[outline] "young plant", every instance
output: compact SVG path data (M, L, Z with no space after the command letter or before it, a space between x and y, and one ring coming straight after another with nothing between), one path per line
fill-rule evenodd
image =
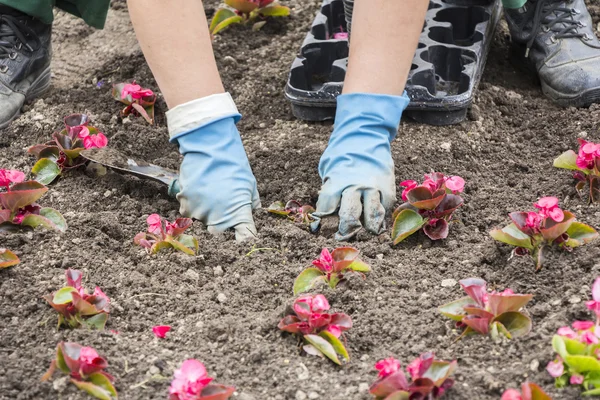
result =
M154 122L154 106L157 98L153 91L149 89L144 89L134 81L131 83L121 83L114 85L112 94L114 99L126 105L121 114L125 117L131 114L138 116L142 116L151 126Z
M16 265L20 263L20 261L16 254L9 250L8 249L0 248L0 269L2 269L10 267Z
M312 262L313 267L305 269L296 279L294 283L294 295L309 291L320 283L325 282L333 289L341 282L346 280L348 274L354 273L358 274L364 278L364 273L370 272L371 268L365 263L358 258L359 251L351 247L341 247L329 252L328 248L323 248L319 258Z
M454 382L450 377L457 368L457 361L451 362L436 360L434 353L424 353L410 363L406 368L411 378L411 382L409 383L399 361L391 357L377 362L374 367L379 371L378 380L370 386L370 392L376 400L429 399L437 399L442 397L444 393L452 387Z
M323 295L306 295L298 298L293 305L293 309L294 315L289 315L283 318L277 326L280 330L298 335L302 337L304 342L303 349L307 354L328 358L336 364L342 365L338 355L342 357L345 361L349 361L350 357L344 345L339 339L345 331L352 327L352 321L349 315L341 313L326 313L330 308L328 301Z
M297 201L293 200L289 200L285 205L283 202L276 202L270 205L267 211L273 214L287 217L289 219L294 222L299 223L303 223L307 225L314 221L311 215L315 210L312 206L308 205L303 205Z
M108 366L106 360L98 355L95 349L82 346L76 343L61 342L57 347L56 357L52 362L49 369L42 378L42 381L46 381L51 378L57 368L70 376L70 381L80 389L86 392L92 396L102 400L108 400L117 399L117 393L113 385L114 378L103 370Z
M260 30L266 23L267 17L282 17L290 15L290 8L277 4L275 0L224 0L225 4L234 9L226 8L221 8L215 14L210 25L210 32L213 35L233 24L240 23L246 24L253 23L252 30Z
M108 318L110 300L102 291L99 287L95 288L94 292L90 295L81 284L82 277L82 273L78 270L67 269L65 273L66 277L66 286L54 293L43 297L59 314L58 323L58 327L65 326L71 328L78 328L82 327L103 330Z
M208 377L205 367L202 363L194 359L189 359L183 362L182 367L174 372L174 377L169 390L169 400L225 400L230 398L236 390L232 387L211 383L213 378Z
M560 249L568 251L588 243L597 238L598 234L594 228L575 220L575 215L568 211L561 210L558 205L558 199L554 197L543 197L533 206L539 210L535 212L513 212L508 215L513 222L502 229L494 229L489 233L495 240L517 247L513 251L513 255L522 256L531 256L536 265L536 270L541 269L543 261L543 249L555 245Z
M172 223L163 219L157 214L152 214L147 218L148 228L147 232L142 232L137 234L134 239L134 243L143 247L153 254L155 254L164 249L173 248L189 255L195 255L198 250L198 243L197 239L190 235L184 234L187 229L192 226L193 222L191 218L178 218Z
M572 149L567 151L554 160L554 166L558 168L570 170L574 171L573 176L578 182L575 189L581 194L587 183L589 190L589 202L600 202L600 144L589 142L582 139L578 139L580 144L579 153L575 153Z
M0 232L5 231L13 231L28 228L33 228L42 227L63 232L68 228L62 215L58 211L51 208L42 208L36 202L49 188L36 181L24 181L25 176L21 171L0 169Z
M32 174L36 176L36 180L43 184L49 184L65 171L73 169L85 164L88 161L80 155L83 150L95 148L102 148L106 146L108 142L106 136L93 126L89 126L89 117L84 114L74 114L64 118L65 129L52 135L52 140L44 144L35 145L28 149L28 153L35 155L38 159L32 170Z
M465 183L461 177L456 176L446 177L440 173L433 172L430 174L426 174L423 183L419 185L416 181L408 180L400 184L404 189L402 195L403 204L396 209L393 215L394 222L392 232L393 245L397 244L421 229L432 240L445 239L449 233L449 223L452 219L454 211L463 204L463 199L457 194L463 191Z
M587 308L595 313L597 322L589 321L574 321L571 326L564 326L558 329L552 340L552 346L557 355L556 359L548 364L546 369L555 380L556 386L560 388L570 385L580 386L584 390L583 395L600 395L600 339L600 284L600 278L597 278L593 284L592 291L593 300L586 302Z
M459 339L468 334L474 334L491 335L495 340L500 334L509 339L524 336L530 332L532 325L531 319L521 309L533 298L531 294L522 295L516 294L510 289L500 292L487 293L485 280L477 278L469 278L460 281L461 286L468 296L444 305L439 308L440 312L445 316L457 322L457 327L465 330Z
M524 382L521 387L521 393L516 389L508 389L502 394L501 400L552 400L550 396L545 393L537 384L528 382Z

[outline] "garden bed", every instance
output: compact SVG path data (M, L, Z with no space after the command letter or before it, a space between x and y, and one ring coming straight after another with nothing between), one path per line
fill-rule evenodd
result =
M260 235L256 243L236 244L232 234L212 238L197 221L192 229L201 244L198 257L165 253L152 257L131 243L135 234L145 229L147 216L155 212L173 220L179 205L157 184L111 173L99 178L78 169L54 183L42 203L62 211L70 227L65 234L41 231L0 236L0 246L15 250L23 263L0 272L0 399L84 399L74 386L39 382L61 339L95 347L107 360L122 399L164 399L174 370L187 358L201 359L219 382L237 386L240 399L369 399L367 387L376 378L375 361L393 355L405 364L424 351L434 351L439 359L458 359L456 382L447 399L498 399L505 388L518 386L525 378L537 383L557 399L578 398L576 389L557 391L544 367L553 357L550 341L557 328L577 319L590 318L583 302L589 299L592 281L600 274L598 242L569 254L551 253L538 274L528 258L509 259L510 249L489 237L489 230L508 224L508 211L527 210L541 196L554 195L583 222L600 228L600 209L576 197L570 173L552 167L553 159L567 149L576 148L578 136L599 141L600 105L581 110L557 108L544 98L537 84L508 63L508 31L503 23L496 34L484 76L468 121L456 126L432 127L404 120L393 147L397 182L418 178L432 170L466 178L465 205L459 209L448 239L434 243L420 233L392 248L389 231L377 237L362 234L352 243L374 269L366 280L354 279L335 290L323 290L334 310L350 313L355 325L347 334L351 362L342 367L316 357L301 355L296 339L275 328L292 300L293 279L317 257L322 247L336 247L330 230L315 236L302 227L261 210L254 213ZM154 90L158 89L136 44L124 5L115 2L105 31L96 31L65 15L58 16L55 30L54 87L49 93L27 107L27 112L0 135L0 166L28 171L35 161L25 151L28 146L45 141L60 125L64 115L84 111L109 138L109 145L129 155L175 169L180 161L176 146L168 145L162 98L157 103L156 126L150 127L142 118L117 118L121 106L111 98L110 84L133 78ZM214 44L224 82L244 116L240 128L265 208L273 201L295 199L315 205L320 185L317 166L332 127L331 123L307 124L294 119L283 93L289 66L318 9L319 1L289 0L293 17L268 24L258 33L238 25L218 35ZM528 307L534 330L524 338L496 343L485 337L470 337L457 342L452 323L437 312L437 307L463 295L457 281L473 275L487 280L491 288L535 295ZM41 297L61 287L66 267L82 269L87 287L100 286L113 301L106 331L56 330L56 314ZM171 325L173 329L164 341L153 337L153 325ZM597 24L600 8L594 1L591 10ZM217 1L206 1L208 8L217 7ZM253 248L270 248L250 253Z

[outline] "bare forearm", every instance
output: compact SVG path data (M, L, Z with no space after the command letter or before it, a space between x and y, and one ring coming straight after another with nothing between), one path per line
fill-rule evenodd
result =
M223 93L224 89L216 64L206 18L201 0L128 0L129 13L142 50L169 108L212 94Z
M426 12L429 4L429 0L355 0L352 26L350 54L348 70L344 85L344 93L352 93L356 92L399 95L403 92L421 31L423 27Z

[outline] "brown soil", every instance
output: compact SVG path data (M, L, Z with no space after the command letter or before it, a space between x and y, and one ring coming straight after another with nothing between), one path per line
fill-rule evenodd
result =
M69 223L67 234L39 231L0 237L0 246L14 250L23 259L20 265L0 272L0 399L84 399L73 386L39 382L60 340L74 341L94 347L107 358L122 399L164 399L174 369L186 358L199 358L218 381L237 386L240 399L368 399L367 385L375 379L373 363L392 354L405 364L423 351L435 351L439 358L458 360L457 382L448 399L498 399L503 390L530 378L559 399L578 398L576 390L557 391L544 367L552 357L550 338L557 328L575 319L590 318L583 303L589 296L591 283L600 272L598 243L570 254L552 254L539 274L527 259L508 260L510 249L493 242L487 231L507 223L507 212L528 209L539 196L555 195L584 222L600 227L600 210L575 197L571 175L552 167L553 157L577 145L577 137L599 140L600 105L584 109L559 109L544 98L537 84L508 63L506 27L498 31L469 121L451 127L431 127L404 121L393 147L397 180L415 179L432 170L463 176L467 182L465 202L447 240L435 244L421 235L392 248L388 233L376 238L362 234L354 243L374 269L365 281L354 280L347 286L325 291L334 309L351 314L355 325L347 335L352 361L343 367L300 354L294 338L281 334L275 327L292 297L292 280L324 248L338 245L329 235L314 236L305 229L259 210L255 215L261 236L255 246L270 249L247 255L253 244L236 244L232 234L213 238L196 222L193 232L200 240L200 256L161 254L152 258L131 243L135 234L145 229L146 215L156 212L173 219L179 207L161 185L111 173L99 178L76 170L54 184L41 203L61 210ZM68 113L89 112L94 124L110 137L110 145L126 154L175 169L180 161L176 147L167 144L163 101L158 101L156 126L150 127L141 118L122 119L117 116L121 107L110 96L110 83L130 79L157 89L137 45L123 3L114 4L106 30L97 31L66 15L58 14L55 32L54 86L48 94L28 106L25 114L0 134L0 166L28 171L34 161L24 153L27 146L46 140ZM289 68L317 10L320 1L288 0L294 15L288 20L267 25L260 33L238 26L216 37L215 48L224 81L245 117L239 125L265 206L276 200L296 199L314 204L320 184L316 165L326 145L332 124L308 124L294 119L282 92ZM493 287L536 295L529 308L535 330L524 339L495 343L485 337L473 337L454 343L457 333L436 311L437 306L461 296L460 286L441 287L442 280L463 278L481 276ZM99 285L113 299L113 306L106 332L55 330L56 315L40 297L61 287L65 267L83 269L87 286ZM154 338L150 328L163 323L174 327L166 341ZM599 1L590 0L596 24L600 15ZM97 89L96 81L104 79L105 85ZM217 0L205 2L214 9ZM222 292L225 302L216 299Z

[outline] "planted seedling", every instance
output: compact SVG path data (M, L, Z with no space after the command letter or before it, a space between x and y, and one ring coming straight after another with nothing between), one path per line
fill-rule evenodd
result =
M529 333L532 326L531 320L521 309L533 298L531 294L522 295L516 294L510 289L500 292L487 293L485 280L477 278L470 278L459 281L461 286L468 296L444 305L439 308L440 312L445 316L457 322L457 327L464 330L460 338L470 334L491 335L495 340L500 334L509 339L523 336Z
M267 211L273 214L287 217L289 219L294 222L299 223L303 223L307 225L314 221L311 215L315 210L312 206L308 205L303 205L297 201L293 200L289 200L285 205L283 202L276 202L270 205Z
M260 30L266 23L268 17L282 17L291 15L288 7L280 5L274 0L224 0L225 4L232 8L221 8L215 14L211 22L210 29L211 34L213 35L233 24L242 23L244 24L253 23L252 30Z
M51 208L42 208L36 203L48 189L45 185L36 181L24 181L24 175L21 171L0 169L0 232L5 231L13 231L28 228L33 228L42 227L63 232L68 228L62 215L58 211Z
M536 270L541 269L543 261L543 250L554 245L563 250L570 251L575 248L588 243L597 238L598 234L594 228L575 220L575 215L568 211L564 211L558 207L558 199L554 197L543 197L533 206L539 210L535 212L513 212L508 215L513 222L502 229L494 229L489 234L496 240L516 247L511 254L519 256L531 256L536 265Z
M142 232L136 235L134 239L134 243L143 247L153 254L155 254L164 249L173 248L189 255L195 255L198 250L198 243L197 239L190 235L184 234L185 231L192 226L193 222L191 218L178 218L172 223L163 219L157 214L152 214L147 218L148 228L147 232Z
M9 250L8 249L0 248L0 269L2 269L10 267L16 265L20 263L20 261L16 254Z
M65 274L66 276L66 286L52 294L43 297L59 314L58 323L58 327L65 326L71 328L94 328L99 330L103 330L108 318L110 299L97 286L91 296L81 284L82 276L81 271L77 270L67 269Z
M545 393L537 384L528 382L524 382L521 387L521 391L514 389L508 389L502 394L501 400L552 400L550 396Z
M51 183L60 175L64 172L78 167L86 163L86 159L80 155L83 150L97 148L102 148L106 146L108 142L106 136L93 126L89 126L89 117L84 114L74 114L64 118L65 129L52 135L52 140L44 144L35 145L29 148L28 152L36 156L38 160L32 169L32 174L36 176L36 181L46 185Z
M298 335L303 338L303 350L308 354L322 357L326 357L338 365L342 364L338 356L344 360L349 362L350 357L344 345L339 339L345 331L352 327L352 321L349 315L341 313L326 313L330 308L328 301L323 295L306 295L298 298L293 305L293 309L294 315L289 315L283 318L277 326L280 330Z
M552 347L557 354L556 359L550 362L546 368L550 375L555 378L555 385L560 388L570 385L580 386L584 390L583 395L600 395L600 342L598 338L600 334L600 278L596 278L592 288L592 294L593 300L586 302L587 308L595 313L597 322L589 321L575 321L570 326L564 326L558 329L552 340Z
M554 160L554 166L558 168L570 170L574 171L573 176L578 182L575 189L581 194L586 185L589 187L589 202L600 202L600 144L589 142L582 139L578 139L580 144L579 153L575 153L572 149L567 151Z
M76 343L61 342L57 347L56 357L52 362L49 369L42 378L42 381L47 381L53 374L57 368L66 374L70 376L70 381L80 389L86 392L92 396L102 400L111 400L117 398L117 393L113 385L114 378L109 374L104 371L108 365L106 360L98 355L95 349L82 346Z
M121 83L114 85L112 94L114 99L126 105L126 106L121 113L124 118L131 114L138 116L142 116L148 123L152 125L154 121L154 106L157 98L153 91L149 89L144 89L134 81L131 83Z
M370 392L378 400L429 399L438 399L453 386L454 382L450 377L457 368L457 361L451 362L436 360L434 353L424 353L410 363L406 369L411 378L410 383L402 369L399 361L391 357L374 364L379 373L377 381L371 385Z
M457 194L463 191L465 183L461 177L456 176L446 177L440 173L433 172L426 175L423 183L419 185L416 181L408 180L400 184L404 189L402 195L403 204L396 209L393 215L394 222L392 232L393 243L397 244L421 229L430 239L435 240L445 239L449 233L449 223L452 219L454 211L463 204L463 199Z
M169 390L169 400L225 400L230 398L235 391L234 387L211 383L214 379L209 377L204 365L200 362L194 359L185 360L180 368L174 372L174 377Z
M358 258L359 251L351 247L336 248L332 253L326 247L322 250L320 257L312 262L313 267L305 269L296 279L294 283L294 294L297 294L309 291L319 284L325 282L333 289L341 282L346 280L348 275L353 273L358 274L364 278L364 273L370 272L371 268L365 263Z

